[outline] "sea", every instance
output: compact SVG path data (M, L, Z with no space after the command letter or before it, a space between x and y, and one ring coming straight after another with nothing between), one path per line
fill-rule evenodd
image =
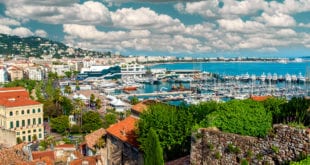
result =
M286 63L272 62L204 62L196 63L192 62L180 63L169 63L157 64L150 66L149 65L150 69L156 69L177 70L198 70L202 72L206 72L213 73L220 75L234 76L239 75L249 74L250 75L255 74L257 77L264 73L266 75L270 73L272 76L275 72L278 76L281 75L285 76L287 74L293 75L293 74L297 75L301 74L306 77L310 75L310 61L305 61L303 62L290 62ZM163 91L169 91L173 85L179 85L172 83L164 82L157 85L145 84L144 88L140 92L146 93L150 93L158 91L162 92ZM184 83L182 84L185 88L189 88L191 84L189 83ZM169 102L172 104L179 104L179 102Z
M290 62L286 63L272 62L211 62L191 63L193 62L185 63L167 63L154 65L150 67L152 69L164 68L168 70L199 70L203 72L208 72L217 74L222 75L232 75L232 76L245 74L247 73L250 75L254 74L259 77L263 73L267 74L269 73L274 74L281 75L285 76L285 74L294 74L298 75L300 73L306 77L307 69L310 73L310 62L308 61L306 62Z

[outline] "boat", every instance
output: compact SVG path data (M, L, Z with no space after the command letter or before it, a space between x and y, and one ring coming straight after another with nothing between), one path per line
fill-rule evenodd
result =
M297 78L296 74L294 74L291 76L291 80L294 82L298 81L297 80Z
M278 79L278 77L276 73L274 73L272 77L272 81L275 81L275 83Z
M266 80L266 76L264 72L263 72L259 79L263 82Z
M271 73L268 73L266 78L267 78L268 81L271 81L272 77Z
M287 73L285 76L285 81L287 82L291 82L292 78L291 80L291 75Z
M253 74L251 76L252 81L255 81L256 80L256 76L257 75Z
M126 86L122 88L124 89L122 90L127 91L132 91L137 90L137 86Z
M298 78L298 82L303 83L307 80L306 79L301 73L299 73Z
M248 81L250 77L248 73L247 73L243 75L242 74L241 80L246 81Z

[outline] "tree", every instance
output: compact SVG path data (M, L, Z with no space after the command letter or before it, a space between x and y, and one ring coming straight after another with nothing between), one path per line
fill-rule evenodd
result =
M94 104L95 102L95 95L92 93L90 96L90 104Z
M102 103L101 99L97 98L95 102L96 105L96 109L100 109L102 107Z
M117 122L117 118L116 114L111 113L107 113L104 117L103 126L104 128L108 128L111 124L113 124Z
M64 133L69 127L69 120L68 116L63 115L55 118L53 118L51 120L51 128L57 132L60 133Z
M309 114L308 110L310 105L310 101L300 97L293 97L288 103L284 104L282 108L283 108L282 111L283 117L282 115L283 122L287 122L285 123L292 122L302 123L305 125L309 124L310 120L307 115Z
M82 128L83 132L90 132L94 130L96 130L102 127L103 125L102 119L100 118L100 114L97 112L91 111L89 111L83 114L82 122L83 120Z
M138 130L137 128L138 141L142 144L146 143L146 138L150 128L153 128L158 135L160 143L164 151L165 155L165 160L172 160L181 156L188 154L190 150L190 143L191 129L194 123L192 116L187 109L183 109L168 105L160 103L157 103L150 105L148 109L143 112L140 116L140 120L138 122Z
M19 137L18 136L16 140L17 144L19 144L23 142L23 140Z
M63 110L65 115L70 114L71 114L71 112L74 108L74 106L71 100L72 99L66 98L68 97L63 97L62 106Z
M160 145L159 138L153 128L151 128L148 133L146 139L145 143L144 143L141 145L142 149L144 152L144 164L151 165L162 165L164 164L163 155L163 151Z
M73 93L72 92L71 86L70 85L66 85L64 91L64 93L69 94Z
M135 96L131 98L130 101L131 104L134 105L140 102L139 101L139 100L137 96Z
M282 116L283 116L282 112L282 108L284 104L285 106L286 101L285 99L279 98L268 98L268 99L262 102L264 106L265 110L272 113L273 120L273 124L280 123L283 121Z
M71 78L71 77L73 73L72 71L67 71L63 73L65 74L67 78Z
M216 127L225 132L235 133L238 134L252 136L261 137L265 137L268 132L272 127L272 116L271 112L266 111L261 103L250 100L233 100L228 102L220 104L218 110L213 112L207 116L207 118L200 123L202 127Z
M36 134L35 133L32 137L33 142L34 141L37 141L38 139Z

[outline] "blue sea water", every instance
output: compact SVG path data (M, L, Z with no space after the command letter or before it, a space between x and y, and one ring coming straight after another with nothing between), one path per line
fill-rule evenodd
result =
M279 75L294 74L298 75L300 73L305 76L307 68L310 68L310 62L291 62L284 64L285 63L269 62L210 62L194 63L188 62L190 63L178 63L160 64L149 67L152 68L165 68L168 70L180 70L184 69L193 70L199 70L218 74L223 75L239 75L248 73L249 75L254 74L258 76L263 73L268 74L266 73L271 73L271 74L275 73Z

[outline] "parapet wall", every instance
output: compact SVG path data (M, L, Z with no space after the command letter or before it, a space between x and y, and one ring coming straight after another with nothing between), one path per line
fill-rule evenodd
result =
M0 144L4 144L6 148L7 147L10 147L16 145L16 133L14 131L8 130L1 128L0 129Z
M192 138L191 153L190 157L191 165L210 165L208 164L217 165L238 165L242 163L257 164L282 164L289 161L298 159L302 156L310 154L310 144L309 131L303 129L295 128L284 125L274 125L273 130L266 138L258 138L228 133L224 133L213 128L203 128L198 130L198 132L193 134Z

